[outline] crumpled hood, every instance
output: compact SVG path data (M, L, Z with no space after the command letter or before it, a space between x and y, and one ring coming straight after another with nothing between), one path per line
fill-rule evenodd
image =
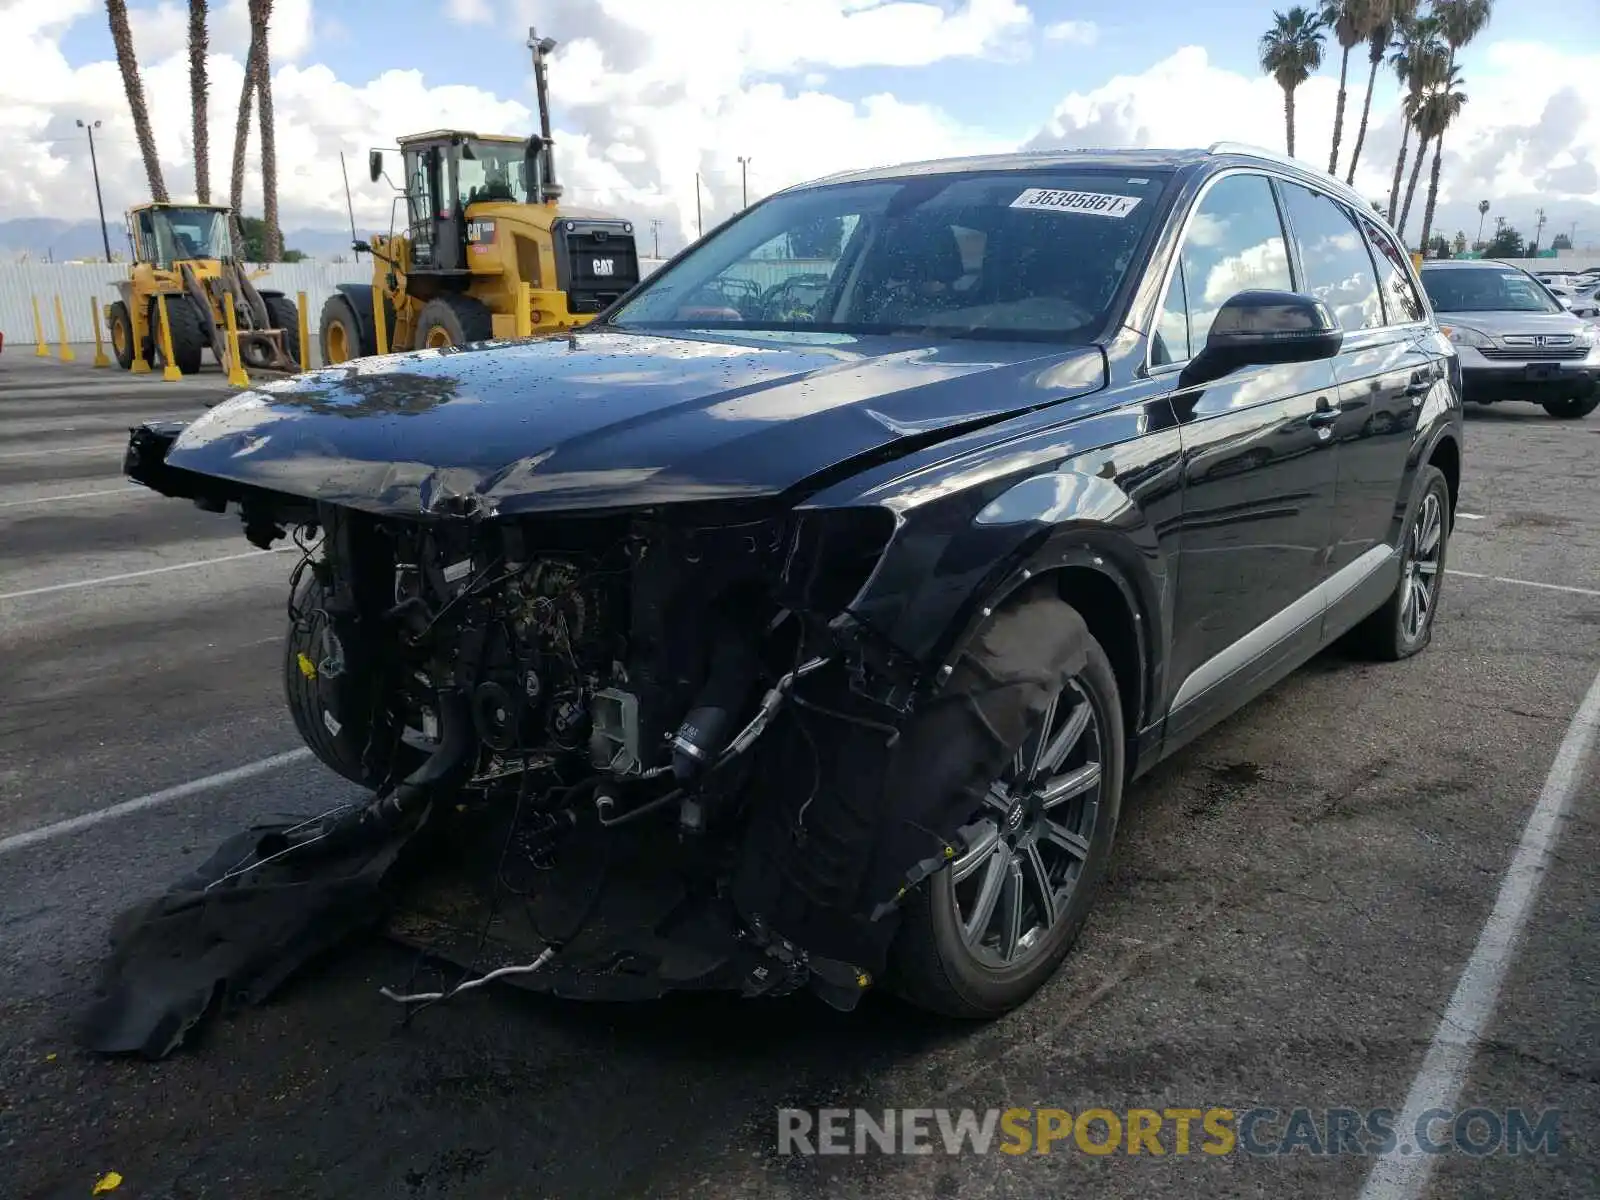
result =
M622 507L782 494L819 472L900 442L909 450L933 437L1093 390L1105 383L1099 347L1069 349L1031 344L830 335L668 336L599 331L566 337L414 352L351 362L265 385L224 402L185 428L166 457L168 466L393 516L474 512L486 515Z

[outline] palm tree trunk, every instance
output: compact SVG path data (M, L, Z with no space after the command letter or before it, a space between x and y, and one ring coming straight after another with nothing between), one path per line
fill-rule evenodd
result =
M1286 147L1288 156L1293 157L1295 150L1295 101L1293 88L1285 88Z
M168 201L141 80L125 0L107 0L106 5L109 25L136 135L146 172L152 200L162 204Z
M1442 132L1434 140L1434 155L1431 170L1430 184L1424 214L1422 232L1422 252L1426 255L1434 217L1441 170L1442 144Z
M272 0L255 0L252 4L252 25L259 28L260 53L257 76L257 100L260 134L263 190L263 255L266 262L280 262L282 255L281 234L278 224L278 207L275 147L275 132L271 91L271 79L268 31ZM253 42L257 37L253 28Z
M208 106L206 0L189 0L189 57L196 195L199 203L210 204Z
M1375 58L1372 62L1356 141L1349 164L1346 180L1347 184L1353 185L1353 176L1364 145L1365 137L1368 129L1370 110L1376 77L1381 60Z
M1336 104L1336 111L1328 170L1328 174L1336 176L1338 157L1342 134L1342 126L1345 113L1347 97L1347 71L1350 54L1350 47L1344 47L1342 55L1339 88Z
M1402 140L1397 156L1392 182L1387 217L1391 225L1395 225L1397 221L1400 188L1407 157L1409 136L1411 129L1410 122L1402 118Z
M1430 139L1424 135L1420 139L1412 169L1410 174L1397 231L1404 241L1404 230L1408 219L1419 177Z
M257 41L252 23L252 37L247 53L239 103L230 177L230 196L235 254L241 258L245 252L241 221L247 146L251 119L251 102L256 90L256 75L258 71L261 48Z

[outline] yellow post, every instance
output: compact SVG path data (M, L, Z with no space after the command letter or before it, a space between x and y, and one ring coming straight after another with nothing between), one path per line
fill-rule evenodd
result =
M101 325L101 312L97 297L91 296L91 317L95 338L95 351L93 366L97 368L109 367L111 360L105 353Z
M518 304L515 321L515 332L517 337L526 337L531 336L532 329L531 314L531 292L530 285L526 280L519 282L518 295Z
M308 302L306 292L300 291L297 296L298 335L300 367L302 371L308 371L310 367L309 332Z
M145 374L151 372L151 366L145 357L143 348L145 339L144 331L140 327L140 313L137 305L130 305L128 310L129 334L133 344L133 360L130 370L130 374Z
M385 309L383 293L376 287L372 291L376 337L376 352L380 355L385 355L389 352L388 341L388 332L385 317Z
M225 314L228 359L228 385L234 387L248 387L251 383L243 368L240 355L235 309L231 295L224 300L223 306Z
M68 341L64 313L59 293L54 296L55 313L58 327L59 351L61 360L65 362L75 361L75 354Z
M181 381L182 372L175 362L169 317L165 294L157 293L163 366L162 377L164 381L172 382Z
M51 357L45 338L37 297L32 295L32 300L36 340L36 357Z

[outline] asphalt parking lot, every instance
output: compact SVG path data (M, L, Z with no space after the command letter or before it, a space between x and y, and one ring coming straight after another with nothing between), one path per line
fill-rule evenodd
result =
M1405 664L1375 667L1325 655L1131 789L1111 877L1077 950L1031 1005L992 1026L951 1028L876 996L849 1017L810 1001L683 1000L640 1007L583 1007L491 989L429 1011L405 1027L377 987L406 980L411 956L376 939L347 946L269 1005L216 1023L198 1044L159 1064L94 1059L75 1048L71 1026L92 984L113 914L172 879L255 816L322 811L352 790L302 754L280 696L280 640L289 554L251 553L236 523L130 487L119 473L127 426L158 415L191 418L224 391L216 375L179 385L31 358L12 347L0 359L0 1197L81 1197L115 1171L118 1197L1035 1197L1357 1197L1373 1163L1359 1154L1088 1155L1063 1142L1052 1155L780 1156L778 1108L1234 1108L1400 1110L1449 1008L1600 661L1600 418L1561 423L1524 404L1470 411L1463 499L1433 648ZM1592 879L1600 853L1600 777L1568 754L1570 795L1528 923L1483 1036L1461 1058L1466 1078L1454 1108L1561 1110L1559 1154L1439 1155L1426 1195L1511 1200L1600 1195L1600 909Z

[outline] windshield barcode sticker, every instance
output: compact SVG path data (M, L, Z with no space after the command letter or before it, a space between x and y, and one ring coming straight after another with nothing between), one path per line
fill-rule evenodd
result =
M1011 208L1046 210L1086 214L1123 219L1141 203L1141 198L1113 194L1038 188L1028 188L1010 204Z

